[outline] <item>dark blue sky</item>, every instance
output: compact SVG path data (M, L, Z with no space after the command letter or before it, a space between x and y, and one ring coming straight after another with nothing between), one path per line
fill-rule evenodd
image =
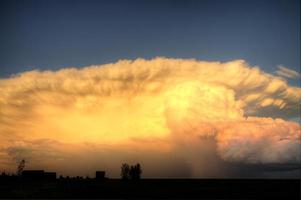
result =
M92 64L99 64L111 62L126 58L133 59L138 57L149 58L160 56L179 58L193 58L207 60L225 61L235 59L244 59L252 65L260 65L266 72L274 72L277 65L283 65L298 71L300 66L300 1L291 0L287 1L273 0L197 0L193 1L185 0L180 1L160 0L139 0L135 1L119 0L96 1L92 0L40 0L32 1L12 0L6 1L0 0L0 24L1 28L0 41L0 76L5 77L11 74L33 69L57 69L69 66L75 66L79 67ZM289 82L297 85L297 80Z

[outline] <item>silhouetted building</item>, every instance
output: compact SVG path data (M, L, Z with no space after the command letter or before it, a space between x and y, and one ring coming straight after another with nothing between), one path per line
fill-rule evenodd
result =
M22 173L22 178L28 180L43 180L44 174L44 170L24 170Z
M105 179L105 171L96 171L96 176L94 177L98 180L102 180Z
M44 172L44 170L24 170L22 173L22 179L29 180L55 180L56 178L56 173L54 172Z
M56 172L44 172L44 179L47 180L55 180L56 178Z

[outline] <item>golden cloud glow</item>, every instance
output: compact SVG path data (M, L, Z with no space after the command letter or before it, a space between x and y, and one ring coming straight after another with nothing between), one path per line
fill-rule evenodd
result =
M47 157L55 158L61 167L66 168L66 157L86 151L91 155L109 152L115 157L118 151L118 162L131 155L138 149L146 155L151 151L155 154L172 154L181 144L194 144L187 148L194 149L198 140L208 137L214 138L218 156L227 161L258 163L281 163L300 162L300 125L286 120L298 116L301 88L289 86L284 79L265 73L258 67L250 67L243 59L224 63L177 59L157 58L150 60L125 60L111 64L87 67L80 69L68 68L57 71L35 71L25 72L0 81L0 166L7 167L12 163L7 161L12 158L27 157L42 166L46 162L48 167L54 165L46 161ZM43 141L43 146L39 146L35 141ZM106 154L102 154L102 159L106 160ZM128 153L121 155L120 151Z

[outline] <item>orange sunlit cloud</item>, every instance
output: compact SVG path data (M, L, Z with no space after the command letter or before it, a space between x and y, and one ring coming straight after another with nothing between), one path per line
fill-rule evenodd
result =
M160 155L166 156L171 155L178 156L191 162L185 152L188 147L187 155L195 152L194 160L197 160L203 147L198 143L209 138L214 141L213 148L221 159L231 162L262 163L301 163L299 147L301 139L300 124L288 120L298 117L301 88L289 86L284 78L265 73L258 67L250 67L243 59L224 63L200 61L189 59L178 59L156 58L151 60L123 60L113 64L89 66L81 69L68 68L57 71L35 71L25 72L0 81L0 168L11 168L17 159L24 158L29 160L29 165L59 170L70 169L68 163L73 156L84 159L86 164L92 166L100 165L105 168L128 159L148 163L142 159L156 157L156 161L162 161ZM79 171L86 167L79 165Z

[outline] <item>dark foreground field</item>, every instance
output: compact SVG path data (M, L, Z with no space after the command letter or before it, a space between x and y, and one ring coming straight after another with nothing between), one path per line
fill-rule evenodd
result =
M109 179L97 181L95 179L85 180L61 180L57 179L52 181L27 181L23 180L5 181L0 181L0 197L3 198L120 198L138 198L136 199L146 198L150 199L157 198L188 199L186 198L207 199L283 199L287 200L292 199L300 199L300 180L250 179L154 179L130 180L126 181L117 179Z

